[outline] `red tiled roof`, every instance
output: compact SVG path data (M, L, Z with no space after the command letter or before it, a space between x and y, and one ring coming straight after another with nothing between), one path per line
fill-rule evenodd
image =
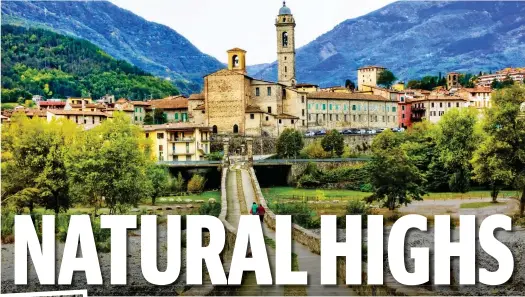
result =
M41 101L37 104L40 106L65 106L66 104L66 102L60 101Z
M245 113L265 113L260 109L261 108L255 105L247 105L245 111Z
M151 107L168 110L171 109L187 109L188 107L188 99L183 96L172 96L162 99L160 99L148 101L151 105Z
M204 100L205 98L203 93L199 93L201 94L191 94L189 98L187 99L190 100Z
M288 114L282 113L276 116L275 117L275 118L280 119L299 119L298 117Z
M140 106L150 106L151 104L150 102L144 101L130 101L129 103L133 105Z

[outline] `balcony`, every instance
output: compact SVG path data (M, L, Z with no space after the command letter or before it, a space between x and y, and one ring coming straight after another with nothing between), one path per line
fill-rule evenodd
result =
M172 152L171 155L174 156L190 155L194 155L195 153L195 151L193 150L188 150L190 151L182 150L184 151L180 151Z
M424 120L426 118L422 117L416 116L411 116L411 118L410 118L412 122L420 122Z
M426 111L426 107L413 107L412 106L411 111L416 112L424 112Z
M195 138L191 137L186 137L184 138L171 138L170 137L169 142L180 143L185 143L190 142L190 143L195 141Z

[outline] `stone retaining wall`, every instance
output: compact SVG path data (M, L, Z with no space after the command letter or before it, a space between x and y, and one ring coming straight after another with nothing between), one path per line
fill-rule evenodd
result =
M393 295L400 296L429 296L434 295L429 291L424 289L402 286L394 280L392 276L385 276L385 281L383 286L370 286L366 285L358 286L350 286L357 294L364 296L376 295L383 296ZM292 238L296 241L308 247L314 254L321 254L321 240L320 235L314 233L296 224L292 224ZM264 219L267 226L274 230L276 225L276 216L269 207L263 195L253 168L250 168L249 172L252 184L255 190L256 198L266 209L266 214ZM338 276L341 282L344 283L346 279L346 264L344 260L338 258ZM366 283L367 276L366 271L367 264L363 261L363 283Z

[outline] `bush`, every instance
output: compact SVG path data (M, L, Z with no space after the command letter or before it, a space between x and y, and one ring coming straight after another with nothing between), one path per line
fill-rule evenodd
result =
M358 165L346 166L324 171L317 169L315 163L309 163L308 167L298 179L296 186L299 188L338 188L351 190L368 192L371 190L369 184L367 187L367 173L363 165Z
M2 211L1 218L1 235L2 243L6 244L8 243L12 243L14 240L14 235L13 237L14 229L14 219L15 215L13 212L7 211Z
M213 152L209 154L205 157L210 161L221 161L223 158L223 152Z
M320 220L312 217L316 214L304 203L289 203L279 204L275 203L271 205L271 208L275 214L280 215L292 215L292 222L301 226L305 228L320 228Z
M317 140L315 140L309 144L301 151L300 156L304 158L315 159L322 159L329 158L330 154L326 152L323 148L321 144L321 141Z
M193 193L201 193L204 189L205 184L206 182L205 178L197 174L194 174L188 183L187 188L188 192Z
M183 177L182 176L181 172L179 172L176 178L172 179L171 183L171 187L172 191L173 192L177 194L184 192L184 185L185 181Z
M362 201L358 200L353 200L348 203L346 210L346 215L361 215L362 217L362 228L366 228L367 226L367 216L371 213L370 208L367 204ZM346 228L346 216L341 216L343 217L338 217L338 218L337 222L338 228Z
M221 204L217 203L212 203L206 202L208 203L205 203L200 207L199 212L200 215L208 215L217 217L220 215L221 211Z

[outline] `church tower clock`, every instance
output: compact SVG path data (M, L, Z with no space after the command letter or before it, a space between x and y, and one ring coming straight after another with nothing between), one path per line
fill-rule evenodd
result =
M286 5L284 0L283 7L279 10L279 14L277 17L275 25L277 30L277 51L278 73L278 82L288 86L294 86L296 83L295 58L295 36L294 32L296 24L290 9Z

